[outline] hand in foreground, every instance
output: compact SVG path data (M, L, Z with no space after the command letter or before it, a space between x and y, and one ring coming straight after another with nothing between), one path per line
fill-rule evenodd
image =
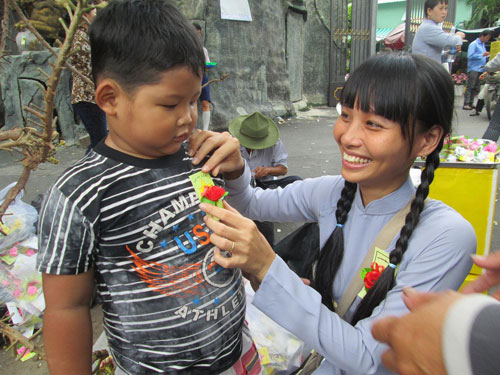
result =
M276 256L273 250L265 238L258 230L254 222L244 217L240 214L226 202L224 202L224 209L204 203L200 204L200 209L208 214L204 218L206 225L214 232L209 239L216 247L214 257L216 263L225 268L240 268L246 276L254 282L260 283L263 279ZM228 258L222 254L221 249L228 252L232 255ZM217 217L220 221L215 220L211 215Z
M268 169L267 167L259 166L255 168L253 172L255 173L255 177L256 179L260 179L265 177L268 176Z
M461 32L462 31L458 31L454 34L458 36L459 36L463 39L465 39L466 36L465 33Z
M496 251L496 252L485 257L481 256L473 256L473 260L475 264L485 269L487 271L474 281L468 284L462 291L462 293L467 294L482 292L487 290L495 286L500 286L500 250ZM500 289L490 296L500 301Z
M193 157L192 163L196 165L201 161L211 152L213 152L212 156L209 158L202 168L202 172L211 173L214 177L220 173L229 174L228 179L231 179L231 172L235 172L235 178L242 174L244 167L244 163L240 153L240 146L239 141L227 132L220 133L211 131L204 131L196 129L189 139L189 147L188 154Z
M404 300L412 313L397 317L387 317L376 322L371 329L374 338L389 345L390 349L383 353L382 360L387 368L403 375L415 375L419 374L432 375L442 375L446 373L442 349L442 331L446 314L451 305L458 299L462 297L459 293L454 292L432 293L419 293L411 289L404 289Z

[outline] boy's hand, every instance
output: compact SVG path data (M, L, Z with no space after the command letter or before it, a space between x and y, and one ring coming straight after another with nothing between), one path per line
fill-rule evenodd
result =
M191 136L189 140L189 147L188 154L193 157L192 163L196 165L201 161L211 152L214 152L202 168L202 172L211 173L214 177L220 173L225 173L225 178L230 179L234 179L238 177L243 173L244 167L244 162L240 153L240 146L239 141L227 132L220 133L211 131L204 131L197 129Z

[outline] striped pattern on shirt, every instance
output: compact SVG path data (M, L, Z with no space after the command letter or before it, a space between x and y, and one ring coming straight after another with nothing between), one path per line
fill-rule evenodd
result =
M153 160L138 159L110 149L101 142L94 151L66 171L56 182L46 196L40 215L38 267L41 272L56 274L79 274L93 268L96 276L99 294L103 301L104 325L111 353L117 365L129 374L195 374L219 373L232 367L240 357L242 348L241 335L245 311L245 295L239 270L224 269L213 261L213 247L209 241L209 234L198 206L199 200L188 176L201 170L192 165L183 146L178 153Z

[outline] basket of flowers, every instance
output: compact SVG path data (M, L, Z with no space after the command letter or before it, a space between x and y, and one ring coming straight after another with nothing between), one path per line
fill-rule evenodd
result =
M455 94L456 96L460 96L464 94L465 86L468 80L468 75L465 73L459 73L455 74L452 74L452 79L455 86Z
M500 161L498 155L500 151L496 142L486 139L472 138L465 136L451 136L445 140L443 147L440 153L440 160L443 162L460 162L483 163L496 163Z
M466 73L462 72L463 73L454 74L450 75L452 76L452 79L455 85L464 85L466 84L468 80L468 76Z

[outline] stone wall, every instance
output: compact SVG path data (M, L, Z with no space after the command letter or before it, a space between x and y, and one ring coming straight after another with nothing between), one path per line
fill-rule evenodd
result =
M1 66L0 71L1 100L5 107L4 130L25 125L34 126L29 120L38 120L34 115L24 110L24 106L34 105L38 107L43 107L43 94L39 86L46 87L46 77L40 70L50 73L49 61L55 64L55 57L48 51L34 51L16 55L11 55L6 57ZM75 117L70 103L71 81L71 73L66 70L62 73L55 99L55 114L58 118L57 128L63 139L70 143L76 142L85 132L83 127Z
M229 77L224 82L211 84L211 94L213 106L212 124L218 128L224 128L230 120L244 111L248 113L259 111L269 116L284 115L293 113L293 107L289 97L289 87L285 56L285 27L283 9L280 1L258 1L250 0L253 22L225 20L220 19L220 6L218 1L208 1L203 11L196 7L197 14L184 14L194 21L202 20L205 28L204 43L209 53L211 60L218 63L217 67L211 69L208 73L210 79L218 77L223 73L230 73ZM186 11L185 6L180 9Z
M307 0L308 17L306 22L304 60L304 72L303 70L304 82L303 91L305 99L308 103L315 105L326 105L328 102L329 80L329 67L330 63L329 58L330 49L329 45L330 35L330 0Z
M248 113L259 111L271 117L295 115L290 95L290 84L286 49L287 35L286 14L295 10L289 7L289 1L279 0L249 0L253 22L225 20L220 18L220 4L218 0L204 1L192 1L177 0L176 4L189 19L202 25L204 42L211 59L219 64L209 72L209 79L215 78L226 72L231 76L223 82L211 85L211 93L213 106L212 127L219 129L225 128L230 120L244 111ZM305 21L303 71L291 74L303 74L303 99L313 104L326 104L328 99L329 32L320 19L329 26L329 0L306 0L307 16Z

